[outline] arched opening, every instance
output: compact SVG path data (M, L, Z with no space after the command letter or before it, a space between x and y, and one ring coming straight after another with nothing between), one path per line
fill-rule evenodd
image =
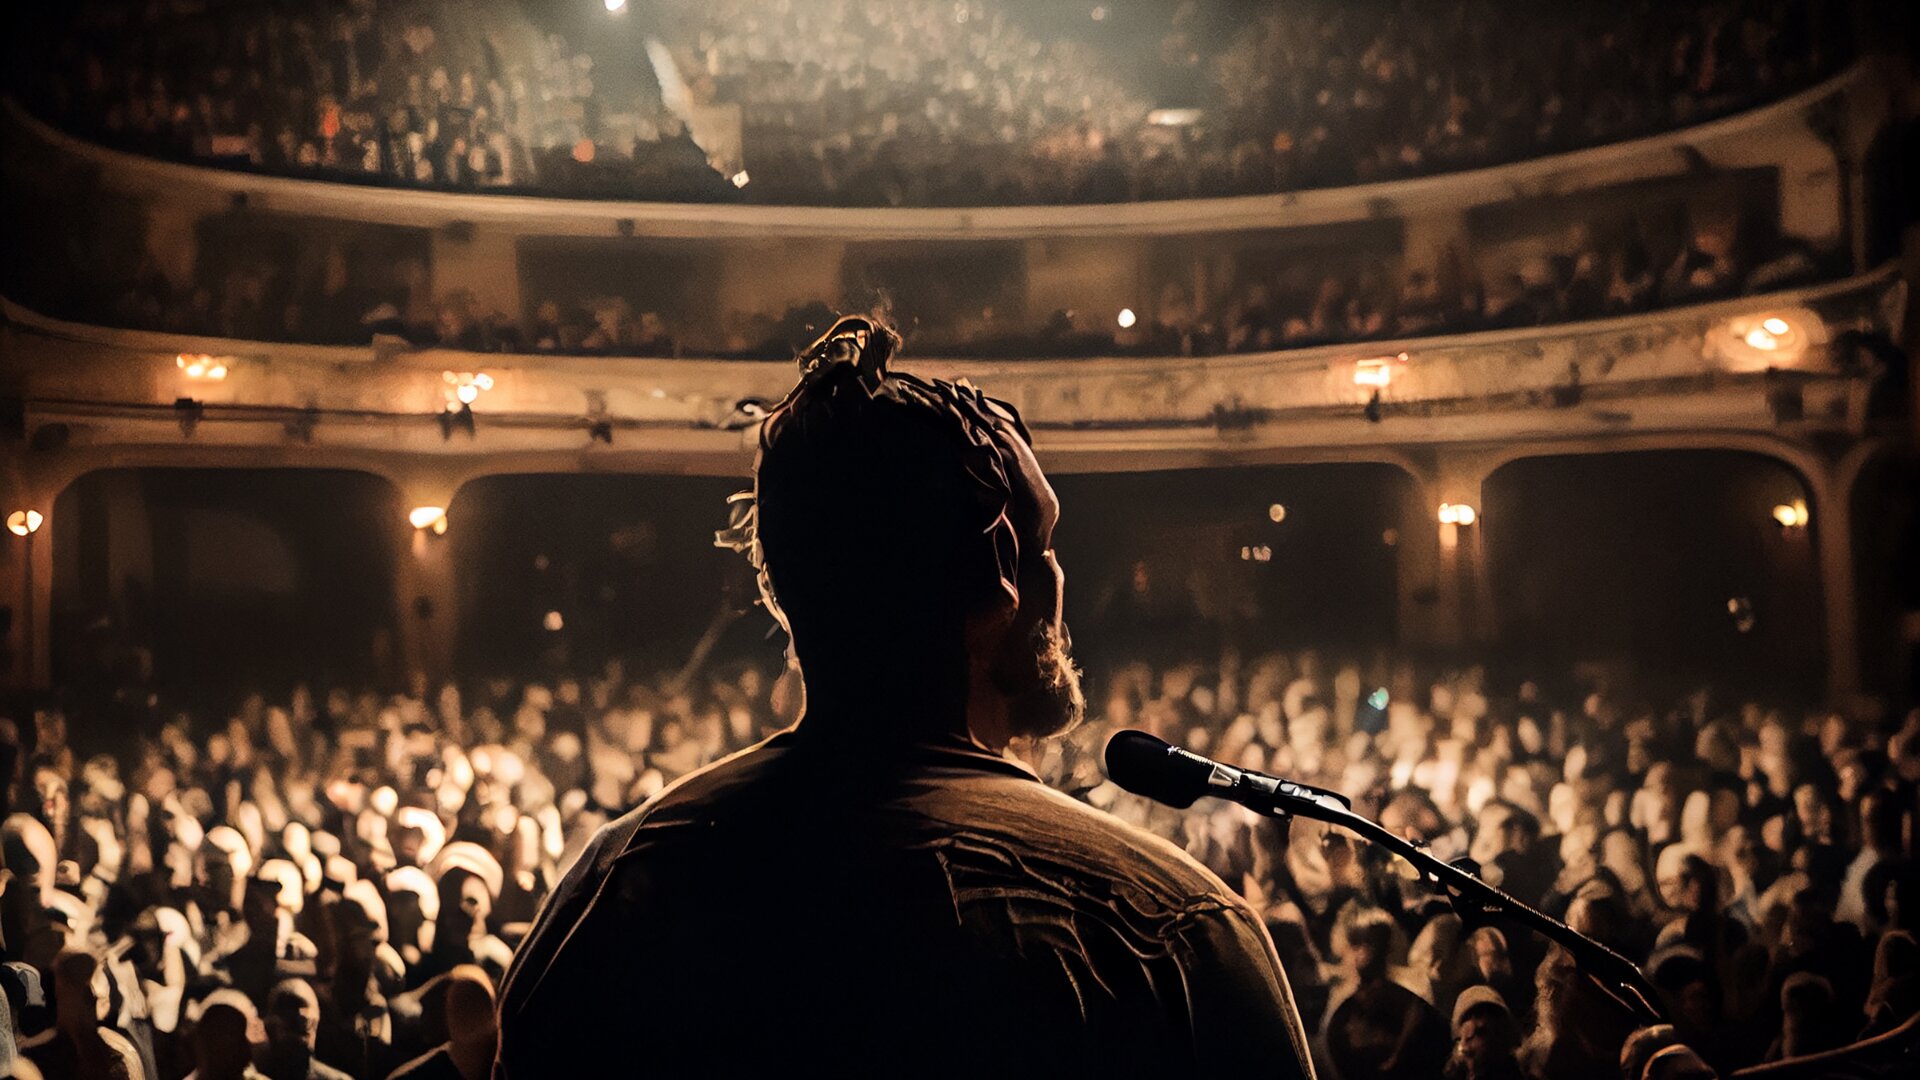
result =
M90 472L68 487L55 502L51 659L55 684L87 691L139 683L210 702L253 690L274 692L308 680L347 686L387 681L394 674L394 581L399 515L397 492L382 478L352 471L279 469L133 468Z
M1817 550L1823 522L1794 516L1810 500L1803 479L1783 462L1757 454L1714 450L1673 450L1537 457L1515 461L1495 471L1485 482L1484 535L1500 658L1515 679L1565 680L1577 665L1599 664L1616 679L1634 676L1654 695L1683 692L1702 683L1738 692L1817 697L1823 683L1824 629Z
M751 656L756 662L778 663L780 643L768 643L772 620L752 605L756 596L746 559L713 546L714 532L727 524L726 496L751 486L745 478L620 475L541 475L487 476L462 486L448 511L448 536L458 588L457 664L464 674L546 676L592 670L617 658L637 677L684 666L703 637L712 632L711 656Z
M1055 545L1067 575L1066 609L1083 663L1217 661L1223 644L1363 650L1391 646L1397 637L1398 543L1413 525L1413 480L1396 466L1374 463L1339 463L1063 476L1054 480L1063 508Z

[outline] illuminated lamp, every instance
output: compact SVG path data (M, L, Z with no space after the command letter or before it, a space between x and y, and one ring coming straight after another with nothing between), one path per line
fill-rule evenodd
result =
M1795 500L1792 504L1777 504L1772 511L1772 518L1784 528L1793 528L1804 527L1811 518L1805 500Z
M37 532L45 521L43 515L35 510L16 510L7 517L7 529L16 536L25 537Z
M543 619L543 628L550 632L558 632L564 629L564 619L560 611L554 610L546 613Z
M1199 123L1204 117L1202 110L1195 108L1160 108L1149 111L1147 118L1148 123L1155 126L1172 127L1188 127Z
M1134 311L1130 308L1123 308L1118 314L1116 322L1121 329L1128 329L1133 327L1137 321L1137 317Z
M437 535L443 535L447 529L446 508L438 506L419 506L409 512L408 521L416 530L430 530Z
M1288 512L1285 505L1276 502L1270 505L1268 511L1268 515L1271 521L1276 524L1284 523Z
M617 13L623 11L626 7L626 0L604 0L605 9L610 13Z
M229 374L231 359L204 354L181 353L176 356L176 365L190 380L221 381Z
M1391 383L1396 365L1404 365L1408 360L1408 354L1403 352L1393 356L1369 358L1357 361L1352 376L1354 385L1379 389L1388 387Z
M1471 526L1477 518L1477 514L1471 506L1464 504L1441 503L1438 509L1438 521L1442 524Z
M1733 317L1708 332L1709 341L1729 369L1736 371L1757 371L1798 366L1810 347L1827 343L1828 337L1826 325L1816 314L1802 307L1781 311L1763 312Z

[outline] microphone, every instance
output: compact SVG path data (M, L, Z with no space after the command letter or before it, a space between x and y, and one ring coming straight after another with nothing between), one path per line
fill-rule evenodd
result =
M1234 768L1176 746L1145 732L1128 729L1114 734L1104 751L1108 777L1125 790L1175 808L1189 808L1199 797L1208 796L1230 800L1265 814L1318 816L1315 811L1349 812L1351 802L1337 793L1249 770Z

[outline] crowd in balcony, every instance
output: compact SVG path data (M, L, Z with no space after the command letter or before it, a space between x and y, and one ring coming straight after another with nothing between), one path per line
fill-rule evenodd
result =
M571 40L536 27L508 0L354 0L346 4L174 0L136 5L85 1L21 17L10 69L16 95L48 119L88 138L177 158L281 173L393 185L693 201L733 200L836 205L974 205L1120 201L1272 192L1361 183L1500 163L1680 127L1784 95L1836 70L1848 54L1844 7L1805 0L1642 0L1610 5L1541 5L1504 0L1266 5L1170 3L1091 8L1094 18L1072 34L1002 0L800 0L779 4L672 0L618 16L645 24L604 26L604 37L647 35L653 76L637 87L596 67L594 33Z
M1548 325L1629 314L1804 284L1836 272L1830 253L1735 228L1729 221L1704 221L1672 235L1578 225L1529 245L1526 254L1479 257L1448 247L1433 265L1415 267L1388 250L1359 259L1299 258L1273 270L1247 265L1227 287L1197 299L1178 275L1142 300L1132 325L1118 325L1115 312L1063 309L1020 321L983 308L937 320L906 319L916 352L927 355L1027 358L1130 355L1202 356ZM435 283L423 257L350 259L342 244L328 243L311 274L297 273L273 259L246 253L202 259L191 282L178 287L150 264L94 300L60 294L47 314L129 328L252 340L365 345L379 336L405 346L553 355L785 359L832 320L835 311L825 298L774 312L710 311L693 322L613 293L523 297L524 312L503 311L457 283ZM931 284L906 277L888 281L889 293L908 303ZM44 274L12 298L36 307ZM96 270L83 276L95 290L113 275Z
M1112 731L1139 726L1225 761L1329 786L1443 858L1473 857L1490 881L1642 964L1674 1025L1633 1041L1626 1076L1668 1043L1719 1071L1826 1050L1894 1029L1920 1011L1920 876L1912 843L1920 782L1920 712L1901 722L1766 705L1703 691L1660 706L1603 677L1493 686L1481 671L1230 650L1207 660L1109 658L1090 685L1093 719L1064 739L1015 747L1038 778L1185 848L1265 917L1324 1068L1341 1077L1618 1077L1630 1026L1554 945L1508 925L1470 921L1383 852L1307 821L1281 822L1206 799L1181 812L1131 796L1104 779L1099 752ZM739 660L656 679L629 678L620 667L532 684L501 678L384 694L336 689L247 696L229 711L185 708L145 690L23 714L0 725L5 869L0 1062L18 1076L222 1077L485 1076L493 1045L492 990L540 902L598 826L675 779L794 720L798 682Z

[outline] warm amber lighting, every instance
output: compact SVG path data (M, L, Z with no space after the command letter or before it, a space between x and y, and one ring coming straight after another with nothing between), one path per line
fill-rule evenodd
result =
M445 534L447 527L446 508L437 506L421 506L413 509L408 516L409 523L415 528L422 530L431 529L436 535Z
M558 632L564 629L564 619L560 611L554 610L546 613L543 620L543 627L550 632Z
M176 365L190 380L221 381L227 376L230 366L229 358L200 354L183 353L176 356Z
M457 413L463 408L475 404L481 394L492 389L495 383L493 377L484 372L457 372L449 370L442 372L444 405L447 411Z
M1405 364L1408 360L1408 354L1403 352L1396 355L1357 360L1352 378L1355 385L1377 388L1385 388L1391 384L1395 366Z
M7 517L7 529L17 536L25 537L38 531L44 522L44 516L35 510L16 510Z
M1441 503L1438 509L1438 520L1441 524L1458 525L1472 525L1477 518L1477 513L1470 505L1462 504Z
M1708 332L1708 343L1731 371L1759 371L1799 366L1809 358L1809 350L1830 341L1829 329L1817 313L1805 308L1797 307L1774 311L1766 311L1731 317Z
M1124 308L1118 313L1117 320L1118 326L1123 329L1128 329L1134 326L1137 321L1137 317L1134 311L1130 308Z
M1268 513L1270 519L1273 523L1278 524L1283 523L1287 516L1288 511L1285 505L1276 502L1270 505Z
M1772 511L1772 518L1784 528L1804 527L1810 519L1809 512L1804 500L1795 500L1792 504L1777 504Z

